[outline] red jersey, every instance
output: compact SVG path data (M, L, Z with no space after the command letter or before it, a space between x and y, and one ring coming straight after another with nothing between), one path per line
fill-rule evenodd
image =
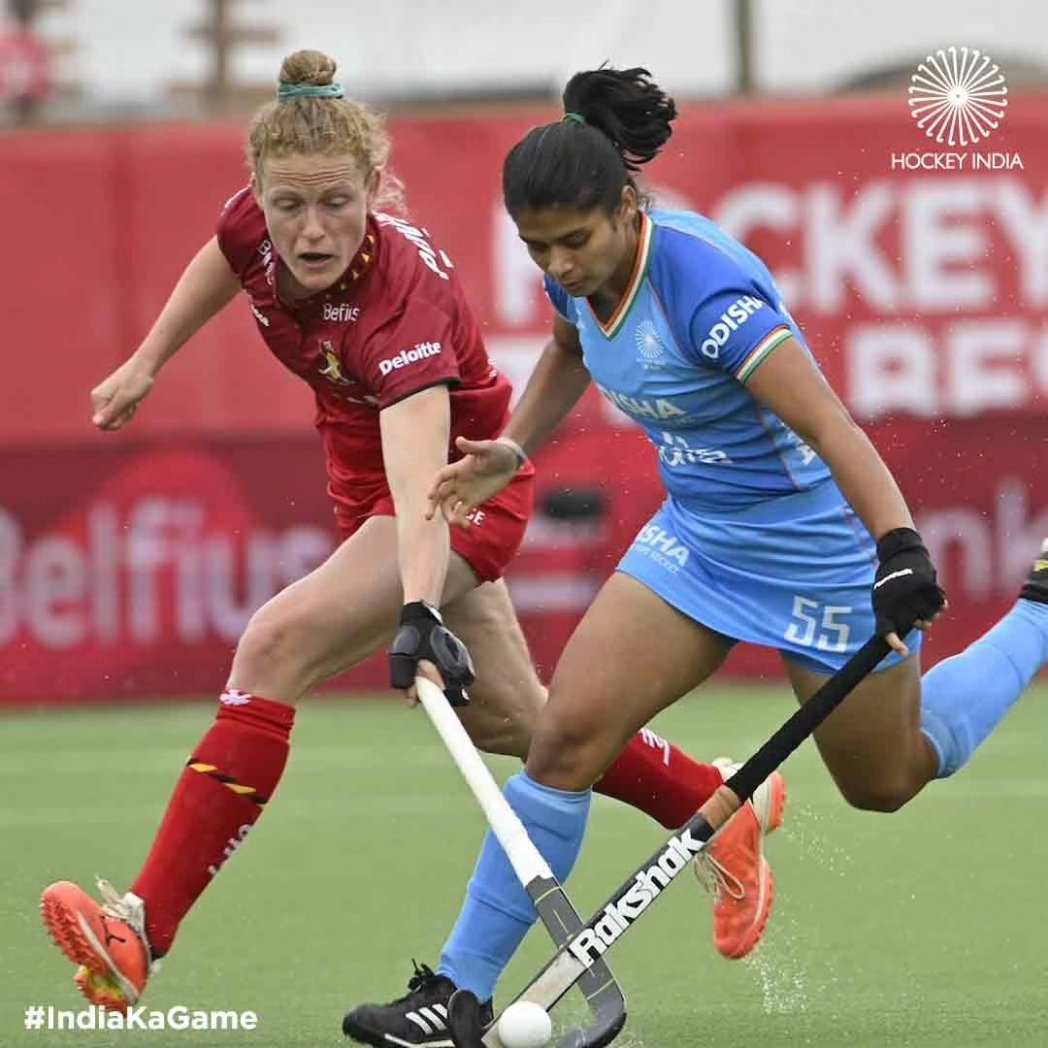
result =
M438 383L449 386L451 417L450 459L460 458L453 441L459 434L480 440L497 436L507 423L511 386L488 359L480 332L447 256L430 244L427 232L389 215L369 215L364 243L347 271L330 289L291 303L279 299L276 284L277 259L261 210L247 187L226 203L217 227L217 242L249 297L259 332L279 361L313 387L317 403L316 425L324 441L330 490L340 516L359 519L388 494L379 427L379 410Z

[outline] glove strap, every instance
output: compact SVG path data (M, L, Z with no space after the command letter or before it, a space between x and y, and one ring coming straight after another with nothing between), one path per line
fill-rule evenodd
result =
M400 618L400 626L408 625L423 626L435 623L443 626L443 619L439 610L428 602L419 600L403 605Z
M922 550L926 551L919 533L912 528L900 527L886 533L878 540L876 549L879 563L883 563L890 558L900 553L909 551Z

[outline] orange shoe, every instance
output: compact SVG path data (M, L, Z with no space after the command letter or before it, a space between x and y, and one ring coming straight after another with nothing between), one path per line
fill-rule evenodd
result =
M101 905L75 884L65 881L54 883L44 890L41 899L41 915L50 935L66 956L79 967L73 981L90 1003L123 1013L137 1002L154 967L144 925L144 905L142 900L130 892L121 897L107 881L99 880L97 885L105 903Z
M694 870L697 877L712 894L714 903L714 938L717 949L726 959L741 959L750 953L759 942L768 920L774 896L774 882L771 868L763 854L763 837L781 826L786 798L785 782L776 771L758 788L750 802L743 806L715 836L708 847L695 859ZM725 757L714 761L726 780L740 766Z

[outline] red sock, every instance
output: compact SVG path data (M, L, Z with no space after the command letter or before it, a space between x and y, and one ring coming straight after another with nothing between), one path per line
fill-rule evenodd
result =
M633 736L623 751L593 788L598 792L622 801L649 815L667 829L676 829L683 825L723 783L721 771L713 765L697 763L677 747L646 729Z
M294 707L233 690L223 694L215 722L199 742L178 781L146 862L130 890L145 901L147 935L157 957L168 951L179 924L208 883L243 840L269 800L283 772L289 749L289 736L295 713Z

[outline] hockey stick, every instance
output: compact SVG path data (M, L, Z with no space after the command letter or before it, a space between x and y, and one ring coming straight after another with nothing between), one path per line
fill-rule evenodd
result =
M488 822L553 941L559 947L563 946L583 929L582 920L500 790L440 688L420 675L415 679L418 697L455 763L484 813ZM559 1043L558 1048L598 1048L611 1042L626 1022L626 1002L619 985L603 960L598 958L574 979L587 1000L594 1018L589 1027L571 1030ZM463 1045L503 1048L493 1025L485 1035L475 1013L470 1019L476 1028L462 1033Z
M846 664L803 705L703 805L698 813L632 874L558 952L515 999L537 1003L548 1011L597 964L603 964L603 955L630 927L705 847L717 831L749 799L760 784L783 763L865 677L874 670L892 649L877 635L866 642ZM467 1023L473 1002L460 991L451 998L448 1023L455 1039L457 1022ZM573 1031L578 1037L573 1041L561 1040L581 1048L593 1048L610 1042L586 1040L584 1031ZM480 1043L487 1048L502 1048L492 1026ZM463 1048L474 1048L466 1040Z

